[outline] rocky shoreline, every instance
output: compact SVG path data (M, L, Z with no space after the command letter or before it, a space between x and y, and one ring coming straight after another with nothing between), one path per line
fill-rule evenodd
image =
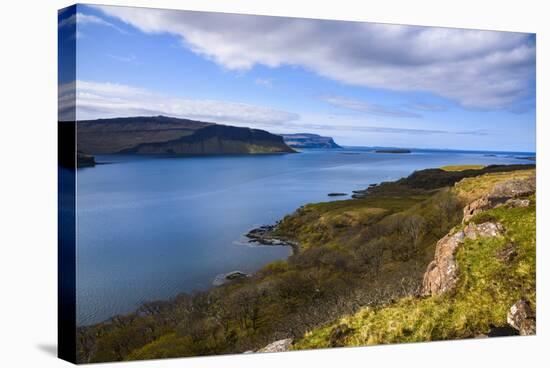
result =
M250 277L250 275L246 273L237 270L225 274L221 274L216 276L212 283L212 285L217 286L219 286L227 283L232 281L239 280L249 277Z
M299 243L290 239L282 237L275 235L275 230L277 225L263 225L249 231L245 236L249 239L248 242L254 244L269 246L288 246L292 248L293 254L298 254L300 249Z

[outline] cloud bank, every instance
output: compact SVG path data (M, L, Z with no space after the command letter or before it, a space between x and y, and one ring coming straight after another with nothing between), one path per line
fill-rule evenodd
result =
M423 91L430 92L454 101L467 108L480 109L497 109L508 108L526 95L532 88L535 70L535 42L531 34L425 27L273 17L121 7L99 6L103 13L116 18L146 33L168 33L178 36L184 45L194 52L230 70L245 71L257 65L276 67L286 65L299 66L344 84L401 91Z
M392 117L403 118L418 118L422 116L414 112L411 112L397 107L385 106L377 104L373 104L365 101L338 96L325 96L320 99L332 105L337 107L355 111L375 115Z
M76 104L76 120L143 115L164 115L213 122L240 125L266 126L279 124L295 120L299 118L297 114L254 105L235 102L178 98L155 93L142 88L112 83L102 83L77 80L77 81L59 86L59 120L74 120L74 113Z

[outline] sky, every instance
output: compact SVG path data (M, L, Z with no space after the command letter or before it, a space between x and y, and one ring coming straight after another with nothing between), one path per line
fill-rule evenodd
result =
M323 20L124 7L79 5L73 10L59 15L60 50L76 43L76 70L62 63L59 75L60 118L76 99L76 120L126 116L163 115L262 129L275 133L315 133L332 137L341 145L516 151L535 152L535 82L536 41L535 34Z

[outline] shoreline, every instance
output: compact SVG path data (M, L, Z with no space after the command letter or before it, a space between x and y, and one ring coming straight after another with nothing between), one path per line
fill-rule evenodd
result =
M297 241L276 233L277 226L281 223L282 219L273 224L263 225L253 228L243 235L251 246L279 246L290 247L292 251L290 255L280 260L286 262L290 256L302 253L302 245ZM352 191L350 197L341 199L340 201L357 201L365 198L369 196L376 196L380 190L385 190L387 186L392 186L407 181L416 174L414 172L409 175L392 181L384 181L370 184L364 189ZM220 287L240 281L244 279L249 279L260 272L268 263L263 265L256 271L249 273L245 273L238 270L230 270L226 273L216 275L210 286L200 292L208 292L215 288ZM87 324L77 325L77 328L86 328L106 323L120 316L126 316L138 312L139 307L127 313L116 314L98 322ZM512 170L516 170L520 167L525 167L525 169L536 168L536 164L532 163L527 163L523 164L490 165L481 170L491 167L500 166L507 166ZM192 295L196 292L187 292L183 291L170 298L164 299L162 301L169 303L178 298L179 295L186 294ZM215 283L217 279L223 276L224 278L237 273L242 274L242 277L238 277L227 279L220 283ZM441 170L438 168L427 168L419 171L434 170ZM291 215L304 206L301 206L286 215ZM309 204L329 203L333 201L322 201ZM141 304L144 305L152 301L147 301Z
M300 254L300 244L296 241L287 237L282 236L275 233L277 225L281 222L279 221L274 225L263 225L252 229L244 235L248 240L248 244L255 244L259 246L286 246L291 247L292 251L292 255Z

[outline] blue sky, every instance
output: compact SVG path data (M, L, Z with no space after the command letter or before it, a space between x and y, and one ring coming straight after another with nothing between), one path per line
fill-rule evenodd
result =
M59 29L76 37L76 82L70 73L61 73L61 86L77 86L77 119L160 114L265 129L275 133L311 132L331 136L340 144L347 145L535 151L535 36L528 34L301 19L104 6L100 7L77 5L76 14L60 15Z

